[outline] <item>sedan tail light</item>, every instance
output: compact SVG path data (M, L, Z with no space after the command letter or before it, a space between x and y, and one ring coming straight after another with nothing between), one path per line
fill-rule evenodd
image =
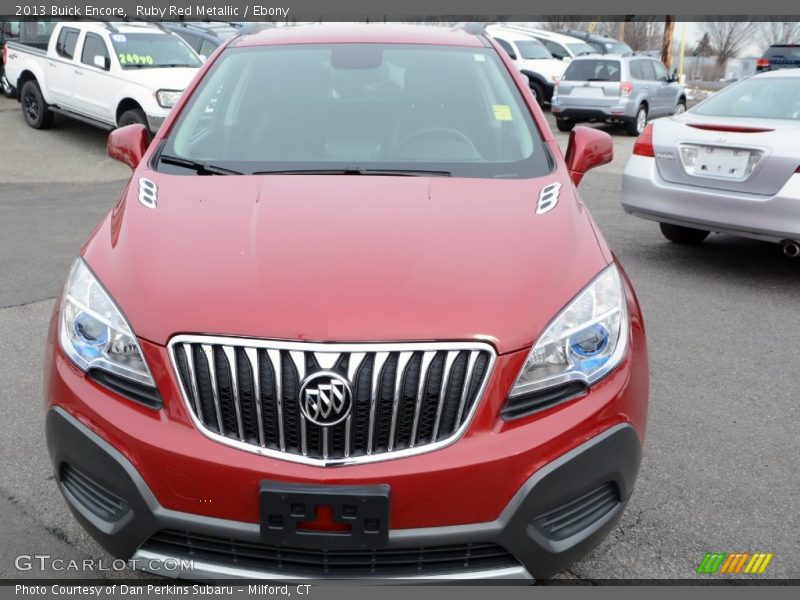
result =
M620 82L620 97L629 97L633 89L633 84L630 82Z
M655 157L652 136L653 124L649 122L638 137L634 145L633 150L634 155L649 157Z
M770 63L769 59L762 57L763 58L758 58L756 62L756 68L768 68L770 67Z

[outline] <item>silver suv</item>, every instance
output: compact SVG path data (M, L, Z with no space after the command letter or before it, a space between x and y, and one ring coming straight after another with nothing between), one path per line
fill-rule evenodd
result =
M685 89L678 83L676 74L670 75L666 67L658 60L643 56L596 55L576 58L571 61L553 94L551 108L560 131L570 131L577 122L600 122L624 124L629 135L639 135L650 118L685 112L686 106Z

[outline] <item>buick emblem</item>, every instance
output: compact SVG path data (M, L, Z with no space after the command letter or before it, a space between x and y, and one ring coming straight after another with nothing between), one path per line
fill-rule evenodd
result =
M350 414L352 405L352 394L349 382L343 377L334 372L322 371L311 374L303 381L300 389L299 398L300 410L307 421L322 427L330 427L343 421Z

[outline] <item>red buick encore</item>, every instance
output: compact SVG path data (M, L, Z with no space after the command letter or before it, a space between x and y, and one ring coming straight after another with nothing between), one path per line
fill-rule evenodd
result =
M142 569L185 578L547 578L596 545L614 527L632 493L641 457L648 395L647 352L642 318L633 289L575 190L586 170L612 160L611 138L598 130L576 127L563 157L524 79L499 47L477 27L444 28L371 24L282 28L234 37L208 60L150 145L142 125L125 126L109 135L108 153L134 169L129 185L80 251L52 316L46 362L47 440L58 484L75 517L106 550Z

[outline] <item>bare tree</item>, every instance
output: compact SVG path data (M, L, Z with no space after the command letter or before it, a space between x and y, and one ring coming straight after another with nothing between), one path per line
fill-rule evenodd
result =
M708 33L711 46L717 56L717 64L722 65L730 58L736 57L741 51L752 39L758 28L757 23L745 21L716 21L712 22L704 22L703 27L704 31Z
M662 38L664 25L663 21L649 20L636 20L625 23L624 34L622 41L626 42L635 52L649 51L658 49Z
M794 21L786 21L784 22L764 22L760 23L757 37L759 41L765 48L775 44L788 44L800 42L800 22Z

